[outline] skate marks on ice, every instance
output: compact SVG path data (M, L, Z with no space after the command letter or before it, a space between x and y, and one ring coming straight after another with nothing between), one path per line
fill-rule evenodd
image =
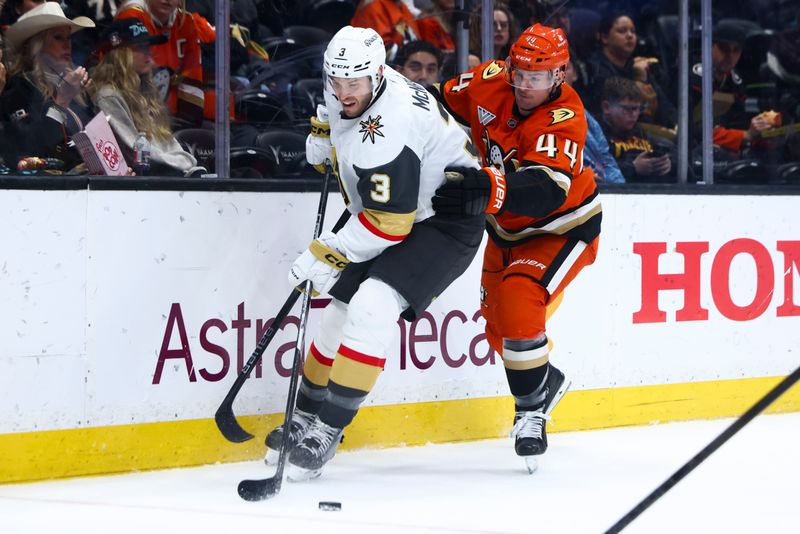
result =
M340 451L317 480L299 483L286 482L276 498L254 504L242 501L235 490L240 479L270 477L273 471L260 461L126 475L0 486L0 531L11 534L47 532L72 533L114 532L118 534L178 531L215 534L245 529L255 532L389 532L588 533L604 531L731 422L722 420L573 433L554 433L536 473L528 475L524 461L514 454L511 439L380 450ZM698 532L787 532L800 521L795 485L800 476L796 447L800 433L800 414L759 417L627 528L625 533ZM320 501L341 502L341 511L319 511Z

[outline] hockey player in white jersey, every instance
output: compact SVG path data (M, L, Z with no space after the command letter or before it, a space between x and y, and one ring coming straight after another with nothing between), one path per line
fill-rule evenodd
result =
M333 297L323 314L321 330L311 344L305 363L290 432L289 478L297 479L315 477L334 455L345 427L350 424L380 375L396 335L398 315L411 322L469 266L480 244L484 225L482 215L442 220L434 214L431 200L435 190L445 182L445 167L479 167L477 154L468 136L437 101L423 88L385 65L385 44L374 30L347 26L335 34L324 53L324 75L326 102L330 123L330 140L326 136L325 111L319 110L306 146L308 162L316 166L330 162L339 180L341 191L351 216L340 231L323 233L294 263L287 278L294 287L311 279L314 290ZM282 439L282 426L268 434L267 446L277 452Z

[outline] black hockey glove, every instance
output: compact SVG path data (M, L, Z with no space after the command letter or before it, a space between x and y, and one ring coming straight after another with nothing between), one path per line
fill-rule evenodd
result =
M475 216L485 213L494 214L502 211L506 193L505 178L501 171L492 167L478 169L459 167L445 169L446 183L436 190L435 195L432 200L434 210L438 215L454 217L465 216Z

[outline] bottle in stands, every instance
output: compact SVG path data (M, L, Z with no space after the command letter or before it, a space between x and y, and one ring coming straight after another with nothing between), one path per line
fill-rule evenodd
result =
M150 143L145 132L139 132L134 145L134 170L138 176L145 176L150 174L151 166L150 158L151 152Z

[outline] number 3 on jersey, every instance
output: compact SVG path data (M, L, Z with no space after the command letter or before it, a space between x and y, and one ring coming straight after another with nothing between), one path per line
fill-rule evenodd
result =
M384 204L389 202L390 198L390 176L386 174L381 174L377 173L371 175L370 180L374 185L374 189L370 193L370 197L373 201Z
M555 134L549 133L540 135L536 142L536 152L546 153L549 158L554 159L558 156L557 140ZM569 167L572 171L578 160L578 151L579 145L569 139L565 139L563 149L564 154L569 158L570 162ZM580 153L580 165L579 172L582 172L584 168L583 153L582 147Z

